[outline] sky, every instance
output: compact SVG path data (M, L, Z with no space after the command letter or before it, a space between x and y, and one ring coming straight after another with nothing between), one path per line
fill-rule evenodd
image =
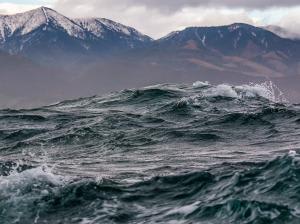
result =
M111 19L133 27L146 34L154 38L159 38L167 34L172 31L183 29L190 26L206 26L225 25L237 22L243 22L259 26L270 25L279 25L300 36L300 0L0 0L0 14L12 14L22 12L42 6L50 7L63 14L70 17L98 17Z

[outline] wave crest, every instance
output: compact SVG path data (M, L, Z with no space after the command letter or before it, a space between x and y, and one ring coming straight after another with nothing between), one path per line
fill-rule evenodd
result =
M251 83L237 86L233 86L228 84L221 84L213 86L206 82L197 81L193 85L193 87L209 87L204 89L202 93L202 97L225 97L242 99L245 98L250 98L261 97L277 103L287 103L288 101L284 95L284 94L273 82L269 81L258 84L259 83Z

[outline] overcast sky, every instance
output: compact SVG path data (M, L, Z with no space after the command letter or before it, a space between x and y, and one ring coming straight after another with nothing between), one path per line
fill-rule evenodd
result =
M266 25L273 24L282 26L296 33L300 33L300 0L0 0L0 14L11 14L28 10L44 5L50 7L67 16L74 17L102 17L111 19L134 27L140 31L153 37L158 38L172 31L182 29L188 26L199 26L222 25L237 22L243 22L255 25Z

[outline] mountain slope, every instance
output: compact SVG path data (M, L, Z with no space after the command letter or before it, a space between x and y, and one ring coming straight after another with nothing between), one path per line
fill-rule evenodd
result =
M66 17L49 8L42 7L34 10L10 16L0 16L0 49L15 54L21 54L40 62L47 63L55 63L61 61L69 62L87 56L91 56L112 53L116 51L124 50L142 46L150 42L151 38L140 33L134 29L114 22L109 20L101 19L79 19L73 20Z

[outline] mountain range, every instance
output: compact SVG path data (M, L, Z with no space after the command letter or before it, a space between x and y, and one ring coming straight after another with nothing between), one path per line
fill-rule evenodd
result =
M237 23L225 26L207 27L189 27L183 30L173 32L162 38L155 40L141 33L135 29L107 19L97 18L71 19L49 8L43 7L23 13L0 16L0 64L1 68L0 79L0 106L11 106L10 100L13 99L14 105L29 105L28 102L37 102L48 103L68 97L77 97L83 95L98 94L104 92L164 82L190 82L204 79L213 82L234 82L234 84L252 81L272 80L284 88L295 99L300 99L300 95L295 84L300 75L300 41L296 39L289 39L277 34L269 27L257 27L241 23ZM17 86L16 82L22 83Z

